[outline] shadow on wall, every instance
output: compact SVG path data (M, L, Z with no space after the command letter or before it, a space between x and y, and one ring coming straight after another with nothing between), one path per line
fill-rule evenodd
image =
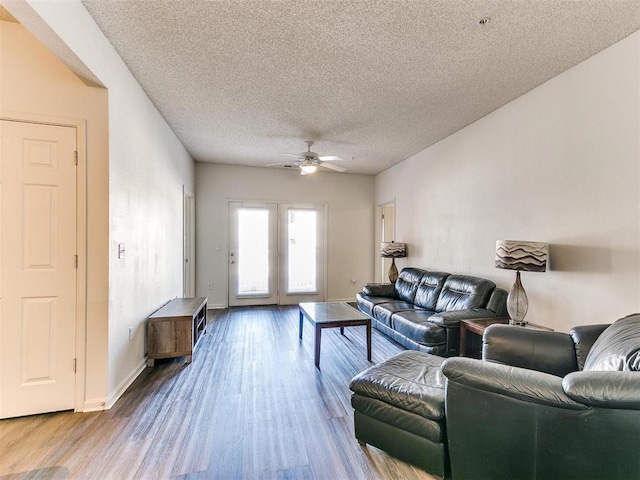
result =
M612 259L613 253L611 248L592 246L586 246L562 244L553 243L549 245L550 271L571 272L598 273L612 272ZM618 252L617 255L628 256L630 261L629 264L633 266L633 262L637 262L636 254L632 252Z

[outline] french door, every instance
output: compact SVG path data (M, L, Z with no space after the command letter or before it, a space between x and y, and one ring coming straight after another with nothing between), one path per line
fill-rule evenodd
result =
M313 301L325 301L325 260L326 256L325 237L325 206L267 203L229 202L230 227L229 258L229 306L280 304L284 305Z

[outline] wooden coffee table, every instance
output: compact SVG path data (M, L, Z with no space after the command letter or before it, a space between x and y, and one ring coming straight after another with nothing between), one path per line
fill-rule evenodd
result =
M302 339L304 318L307 318L311 324L315 326L315 366L319 369L320 359L321 334L322 329L339 327L341 335L344 335L344 327L359 326L366 326L367 346L367 360L371 362L371 319L366 315L345 302L327 302L323 303L299 303L299 310L300 317L299 330L299 338Z

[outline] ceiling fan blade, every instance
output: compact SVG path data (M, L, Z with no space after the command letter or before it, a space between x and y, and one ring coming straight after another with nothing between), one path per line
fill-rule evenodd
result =
M299 154L285 153L282 154L282 155L295 157L296 158L305 158Z
M319 166L324 167L341 173L346 171L346 168L336 165L334 165L330 163L323 162L319 164L321 165Z
M321 156L317 158L321 161L342 161L343 159L341 157L337 156Z
M283 166L287 166L296 167L298 166L298 162L288 161L284 161L286 162L280 162L267 164L265 165L266 167Z

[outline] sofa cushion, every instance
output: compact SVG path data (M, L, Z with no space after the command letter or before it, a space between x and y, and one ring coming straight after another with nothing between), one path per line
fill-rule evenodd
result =
M397 298L407 302L414 303L415 295L419 285L420 281L425 274L425 270L417 268L408 267L403 269L402 269L397 280L394 285Z
M426 272L420 281L415 296L414 302L416 306L430 310L435 310L437 301L446 279L450 274L443 272Z
M363 294L371 296L382 296L386 297L395 298L395 289L393 284L389 283L387 284L368 284L363 287L362 292Z
M634 314L618 320L607 328L603 332L594 343L585 361L584 371L640 371L640 314Z
M392 326L395 330L417 343L430 346L435 345L440 345L446 343L446 332L445 328L434 324L429 321L434 312L427 310L415 310L413 311L406 311L397 313L392 316Z
M392 328L391 322L391 318L393 314L398 312L415 309L415 307L412 303L401 301L396 301L390 302L386 301L388 302L378 304L374 306L373 311L373 317L380 322Z
M376 296L366 295L359 291L356 295L357 303L359 309L366 314L373 317L373 308L377 305L382 303L389 302L390 298L382 296Z
M436 307L436 312L468 309L485 307L492 292L496 287L495 283L489 280L471 276L459 275L450 275L446 280L438 299Z

